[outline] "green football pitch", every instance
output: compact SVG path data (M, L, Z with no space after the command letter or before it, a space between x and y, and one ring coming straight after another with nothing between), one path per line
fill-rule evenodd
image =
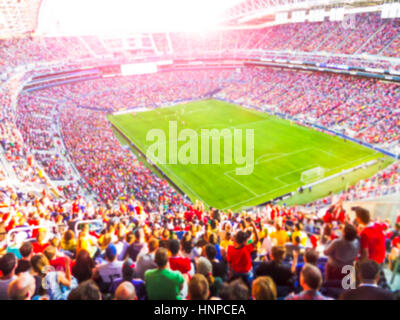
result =
M149 111L107 116L109 120L138 148L145 154L150 146L155 143L146 137L151 129L161 129L166 135L166 164L158 164L161 170L194 201L199 200L210 206L222 209L231 209L236 210L260 204L297 189L305 183L300 180L302 172L318 167L324 168L324 176L326 177L377 158L385 158L382 154L352 142L292 123L274 116L218 100L205 100L168 107L160 108ZM233 159L232 164L224 164L224 140L220 141L220 164L205 164L201 160L201 143L200 132L204 129L216 129L220 130L226 128L230 130L243 129L243 156L246 152L246 129L254 129L254 167L250 175L237 175L235 169L244 167L244 164L239 164ZM170 121L176 121L178 134L182 129L194 129L198 134L198 164L181 164L178 158L177 164L171 164L169 157L170 140L169 129ZM310 201L326 195L331 191L339 191L349 184L373 174L391 161L387 158L382 165L362 172L356 172L354 178L350 176L346 184L342 180L318 187L318 192L312 191L304 201ZM177 141L177 151L188 141ZM210 153L212 153L212 143L210 139Z

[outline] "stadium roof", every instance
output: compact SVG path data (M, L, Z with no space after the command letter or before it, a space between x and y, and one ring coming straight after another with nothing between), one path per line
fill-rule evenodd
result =
M350 7L375 5L394 1L386 0L255 0L145 0L4 0L0 0L0 38L7 38L34 32L41 35L80 35L84 34L109 35L125 33L146 32L193 31L201 31L220 26L259 25L266 22L274 20L275 13L300 9L339 7L341 6Z
M222 14L230 7L245 0L166 0L83 0L69 0L63 1L43 0L37 32L41 34L90 34L103 35L140 32L196 31L201 31L219 24L223 19Z
M398 2L398 0L320 0L246 0L228 8L224 14L225 21L223 22L236 25L245 24L258 24L259 21L264 22L270 21L276 13L281 12L299 10L322 9L336 8L341 7L350 8L375 6L387 3Z

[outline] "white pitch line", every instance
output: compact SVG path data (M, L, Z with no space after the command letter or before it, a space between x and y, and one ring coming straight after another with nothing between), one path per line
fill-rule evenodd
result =
M171 175L177 180L179 180L182 185L183 185L188 189L200 200L207 206L208 206L207 202L206 202L189 186L184 182L182 181L180 177L179 177L167 167L165 166L160 167L165 171L168 171L170 175ZM142 144L138 142L135 138L127 135L124 129L117 127L125 133L126 137L133 140L134 143L141 149L142 149L143 154L145 149ZM152 159L149 159L154 163L156 163L157 162Z
M357 162L372 156L370 155L357 159L353 161L349 162L345 159L337 156L324 150L314 147L299 150L289 153L281 153L283 154L275 153L280 155L279 156L270 158L264 161L259 162L259 159L272 154L265 154L257 159L256 160L256 164L259 164L286 157L294 154L312 149L340 158L346 161L346 163L336 167L326 170L329 172L341 167L345 167L352 163ZM286 184L280 187L258 195L240 182L233 178L229 173L235 170L224 172L224 174L229 177L244 188L250 192L255 195L255 196L242 201L236 203L222 209L224 210L235 207L240 204L250 201L254 199L260 198L268 194L271 194L286 187L294 185L299 182L295 182L290 184ZM162 167L167 171L176 179L183 185L188 189L195 195L204 203L208 205L194 190L184 182L173 172L167 167ZM276 180L282 183L285 183L278 178L288 174L299 171L304 170L311 166L307 166L279 176L275 177ZM253 123L264 122L270 119L264 119L262 120L256 121L248 123L241 125L229 127L227 128L233 128L241 126L249 125ZM143 145L134 138L130 137L135 143L137 145L143 149ZM205 111L203 110L190 111L185 114L193 113L199 111ZM120 130L122 130L126 135L126 131L118 126ZM361 149L363 149L363 146L355 145ZM333 137L329 136L333 140L337 140ZM302 130L307 128L300 127ZM379 152L375 152L376 155ZM309 128L306 129L310 130Z
M203 112L211 109L209 108L205 108L200 110L185 111L182 115L181 112L182 109L181 109L175 113L164 114L159 116L160 117L155 117L143 119L143 120L148 121L156 121L161 119L162 120L167 119L168 121L170 117L176 121L177 121L177 116L179 117L183 117L187 115L190 115L194 113ZM158 109L154 109L150 111L160 110ZM133 110L132 110L133 112L135 111Z
M276 178L279 178L290 174L295 172L307 170L307 169L315 167L315 164L311 165L308 165L308 166L296 169L297 170L290 171L282 175L277 176Z
M370 155L363 157L350 162L348 162L339 166L335 167L332 168L327 170L327 172L330 172L338 168L347 166L348 165L352 163L354 163L360 161L364 159L366 159L372 156L373 155ZM376 153L378 153L377 151Z
M255 196L259 196L258 195L246 186L234 178L228 173L233 171L226 171L228 172L224 172L224 175L230 178L235 182L247 190Z
M256 164L257 164L259 160L260 162L260 159L266 158L268 159L267 155L268 156L274 156L278 155L280 156L283 154L281 153L266 153L256 159Z
M321 152L329 155L336 158L346 161L348 161L347 159L337 155L331 152L323 150L319 148L315 147L311 147L310 149L313 149L317 151L317 152Z
M260 157L264 157L264 155L259 157L258 159L257 157L256 164L258 164L265 163L270 161L286 157L295 154L309 150L311 148L307 148L303 149L288 153L281 153L280 156L273 157L266 160L260 161L257 160L261 158Z

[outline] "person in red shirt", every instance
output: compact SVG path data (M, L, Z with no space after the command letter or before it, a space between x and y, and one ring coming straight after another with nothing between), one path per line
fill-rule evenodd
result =
M251 222L252 231L249 230L245 231L240 230L236 234L234 240L234 245L229 246L227 250L227 255L226 257L231 275L231 278L236 278L241 277L248 283L253 274L251 274L252 268L252 260L251 253L256 249L256 245L259 240L257 230L253 222ZM251 243L247 243L252 235L254 235L254 241Z
M375 222L371 222L370 214L368 210L360 207L353 207L352 209L356 214L356 219L359 224L363 227L360 233L361 249L361 253L360 260L370 259L375 261L379 264L382 264L384 262L386 253L385 238L384 230L387 225Z
M184 217L186 221L191 222L192 222L194 214L193 208L191 207L190 206L189 210L188 210L184 213Z
M66 272L65 268L67 267L68 265L71 272L71 260L66 256L62 256L58 254L58 252L57 248L51 245L50 245L44 250L44 254L49 261L50 265L54 267L55 271L59 271Z
M50 245L46 239L47 235L47 233L46 229L42 228L39 229L36 239L38 240L36 242L32 243L33 248L33 252L36 254L41 253Z
M324 222L327 223L331 223L334 221L338 221L343 224L344 222L345 224L346 216L345 211L343 208L342 204L342 200L341 199L338 203L330 207L326 212L323 218Z
M172 239L168 241L168 248L170 252L171 255L169 259L169 263L170 269L175 271L179 271L183 274L189 274L189 272L193 270L192 269L191 261L189 258L181 256L179 253L180 249L180 242L176 239Z

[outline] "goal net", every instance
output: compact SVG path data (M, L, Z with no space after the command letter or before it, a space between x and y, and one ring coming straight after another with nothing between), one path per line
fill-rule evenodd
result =
M320 167L313 168L302 172L301 177L301 181L304 183L310 183L321 179L324 177L325 169L319 166Z

